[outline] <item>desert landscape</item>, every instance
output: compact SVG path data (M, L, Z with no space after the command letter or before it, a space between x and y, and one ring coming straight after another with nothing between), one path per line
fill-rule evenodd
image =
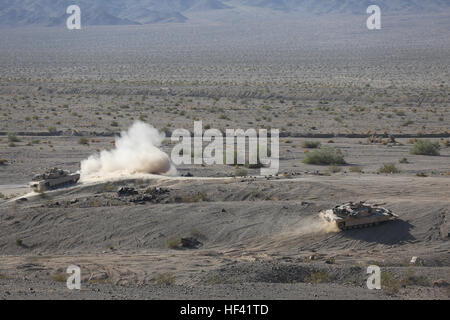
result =
M270 14L254 9L266 19L263 25L256 14L242 27L220 12L212 11L205 22L199 12L186 12L187 22L144 25L93 26L71 31L53 26L0 30L0 299L450 299L450 248L449 244L450 196L450 51L448 11L421 15L414 13L389 15L383 18L383 29L374 33L365 29L365 16L335 15L299 16L278 12ZM259 167L231 165L181 164L170 174L120 171L84 176L77 184L37 193L28 186L33 176L55 166L76 173L90 156L119 148L121 137L136 121L150 125L166 136L158 148L169 156L175 143L169 139L177 127L193 131L195 121L202 121L204 129L279 129L279 174L262 176ZM320 218L319 213L348 201L379 204L398 215L397 220L366 228L343 231ZM82 290L68 290L66 284L68 265L81 267ZM382 290L369 290L366 285L368 265L380 266ZM320 160L330 154L339 161Z

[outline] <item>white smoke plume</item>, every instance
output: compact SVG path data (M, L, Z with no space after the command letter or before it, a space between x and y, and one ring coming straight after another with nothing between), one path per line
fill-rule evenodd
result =
M82 181L94 176L99 178L104 177L110 177L115 175L132 174L140 173L143 174L172 174L176 173L176 169L171 162L168 155L159 149L165 137L165 133L159 133L157 129L148 124L144 123L140 121L136 121L127 131L122 131L121 136L116 138L115 143L115 149L111 150L104 150L97 154L91 155L88 159L81 161L81 168L80 172Z

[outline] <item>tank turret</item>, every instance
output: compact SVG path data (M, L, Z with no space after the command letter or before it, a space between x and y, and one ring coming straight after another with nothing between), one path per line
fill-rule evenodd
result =
M36 175L32 178L32 182L30 182L30 187L36 192L45 192L43 191L59 188L77 183L80 177L79 173L71 173L67 171L57 168L51 168L43 173Z

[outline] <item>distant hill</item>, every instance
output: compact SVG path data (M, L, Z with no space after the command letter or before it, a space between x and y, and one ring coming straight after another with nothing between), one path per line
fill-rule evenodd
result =
M317 14L334 13L344 13L359 14L364 13L366 9L369 5L376 4L384 11L392 13L396 13L401 12L405 13L422 12L436 12L443 8L450 8L450 0L385 0L245 0L240 3L249 6L261 7L284 11L300 11Z
M207 15L211 12L222 10L225 14L234 15L245 8L248 12L252 8L257 8L269 11L294 12L314 14L327 14L331 13L344 14L364 14L367 7L371 4L378 4L384 11L389 13L436 12L450 9L450 0L337 0L190 0L1 0L0 5L0 26L11 27L32 25L47 26L63 26L68 16L65 12L68 6L74 4L79 5L82 11L82 25L122 25L145 24L168 22L184 22L188 20L188 16L193 13Z

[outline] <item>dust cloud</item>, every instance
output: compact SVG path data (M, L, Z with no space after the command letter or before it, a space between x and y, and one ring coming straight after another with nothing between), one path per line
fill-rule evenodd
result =
M313 216L304 218L301 221L291 228L290 233L297 236L313 234L324 234L328 233L339 232L340 230L335 222L328 222L323 216L321 212L318 216Z
M164 133L161 133L155 128L150 125L140 121L136 121L127 131L122 131L121 136L116 138L115 143L115 148L111 150L104 150L97 154L91 155L88 159L81 161L80 180L85 181L93 177L100 178L104 177L112 178L125 175L140 174L159 174L172 175L176 174L176 169L170 160L168 155L159 149L165 137Z

